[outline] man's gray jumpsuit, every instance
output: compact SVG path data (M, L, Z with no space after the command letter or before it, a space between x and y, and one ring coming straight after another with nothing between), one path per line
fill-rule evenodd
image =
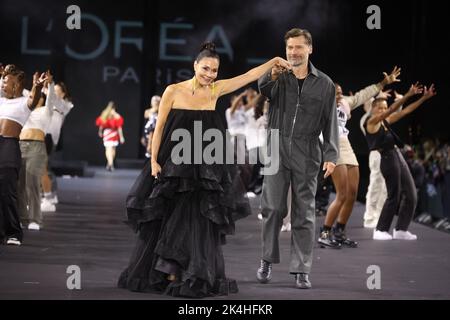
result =
M268 129L278 129L280 138L279 145L280 164L278 172L274 175L266 175L264 179L261 203L263 220L262 235L262 259L272 263L280 263L279 243L278 239L283 220L287 213L287 201L288 187L292 185L291 226L292 224L290 273L310 273L312 261L312 251L315 238L315 197L318 173L322 162L331 162L336 163L338 156L338 128L334 84L329 77L317 69L309 62L308 67L309 71L301 89L294 74L289 72L282 73L277 80L272 81L270 72L266 73L258 82L260 92L270 100ZM322 131L323 137L323 145L319 140L319 136ZM269 145L271 139L267 138Z

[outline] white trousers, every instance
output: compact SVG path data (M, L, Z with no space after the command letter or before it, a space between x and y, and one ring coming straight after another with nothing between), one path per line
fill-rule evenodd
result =
M380 169L381 155L378 151L371 151L369 155L370 180L366 197L366 210L364 214L364 225L370 224L369 225L377 224L379 217L385 201L387 197L387 193L385 181L383 177Z

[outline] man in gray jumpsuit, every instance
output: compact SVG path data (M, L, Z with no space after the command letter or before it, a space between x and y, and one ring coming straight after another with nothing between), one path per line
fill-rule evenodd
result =
M278 239L283 220L287 213L287 201L288 187L292 187L291 221L292 227L290 273L295 274L296 288L311 288L308 275L312 265L312 251L315 238L315 196L318 173L322 162L326 177L333 172L338 156L338 132L334 83L328 76L315 68L309 60L309 56L312 52L312 38L309 31L295 28L287 32L285 36L287 60L291 63L293 70L289 72L276 66L258 81L261 93L270 99L269 120L269 130L278 129L280 138L279 143L279 170L275 175L265 175L262 194L262 258L260 267L257 272L257 280L262 283L267 283L272 277L272 263L280 263L279 244ZM318 140L321 133L323 134L323 144Z

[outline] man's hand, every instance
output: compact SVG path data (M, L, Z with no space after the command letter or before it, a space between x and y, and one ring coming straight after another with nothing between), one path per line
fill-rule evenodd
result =
M282 72L286 71L285 70L284 68L277 64L272 68L271 73L271 78L272 80L276 80Z
M334 163L330 162L324 162L323 167L323 171L325 171L324 178L326 178L332 174L336 166Z
M288 70L291 70L292 68L291 64L289 62L282 58L278 57L276 62L271 71L271 78L272 80L276 80L279 76L282 73Z
M292 70L292 65L286 60L280 57L277 57L277 63L276 61L275 65L280 67L285 70Z

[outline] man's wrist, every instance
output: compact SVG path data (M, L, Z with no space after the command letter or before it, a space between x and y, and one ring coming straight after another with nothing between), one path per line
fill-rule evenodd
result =
M272 81L277 79L280 73L275 72L274 74L273 70L270 75L270 78Z

